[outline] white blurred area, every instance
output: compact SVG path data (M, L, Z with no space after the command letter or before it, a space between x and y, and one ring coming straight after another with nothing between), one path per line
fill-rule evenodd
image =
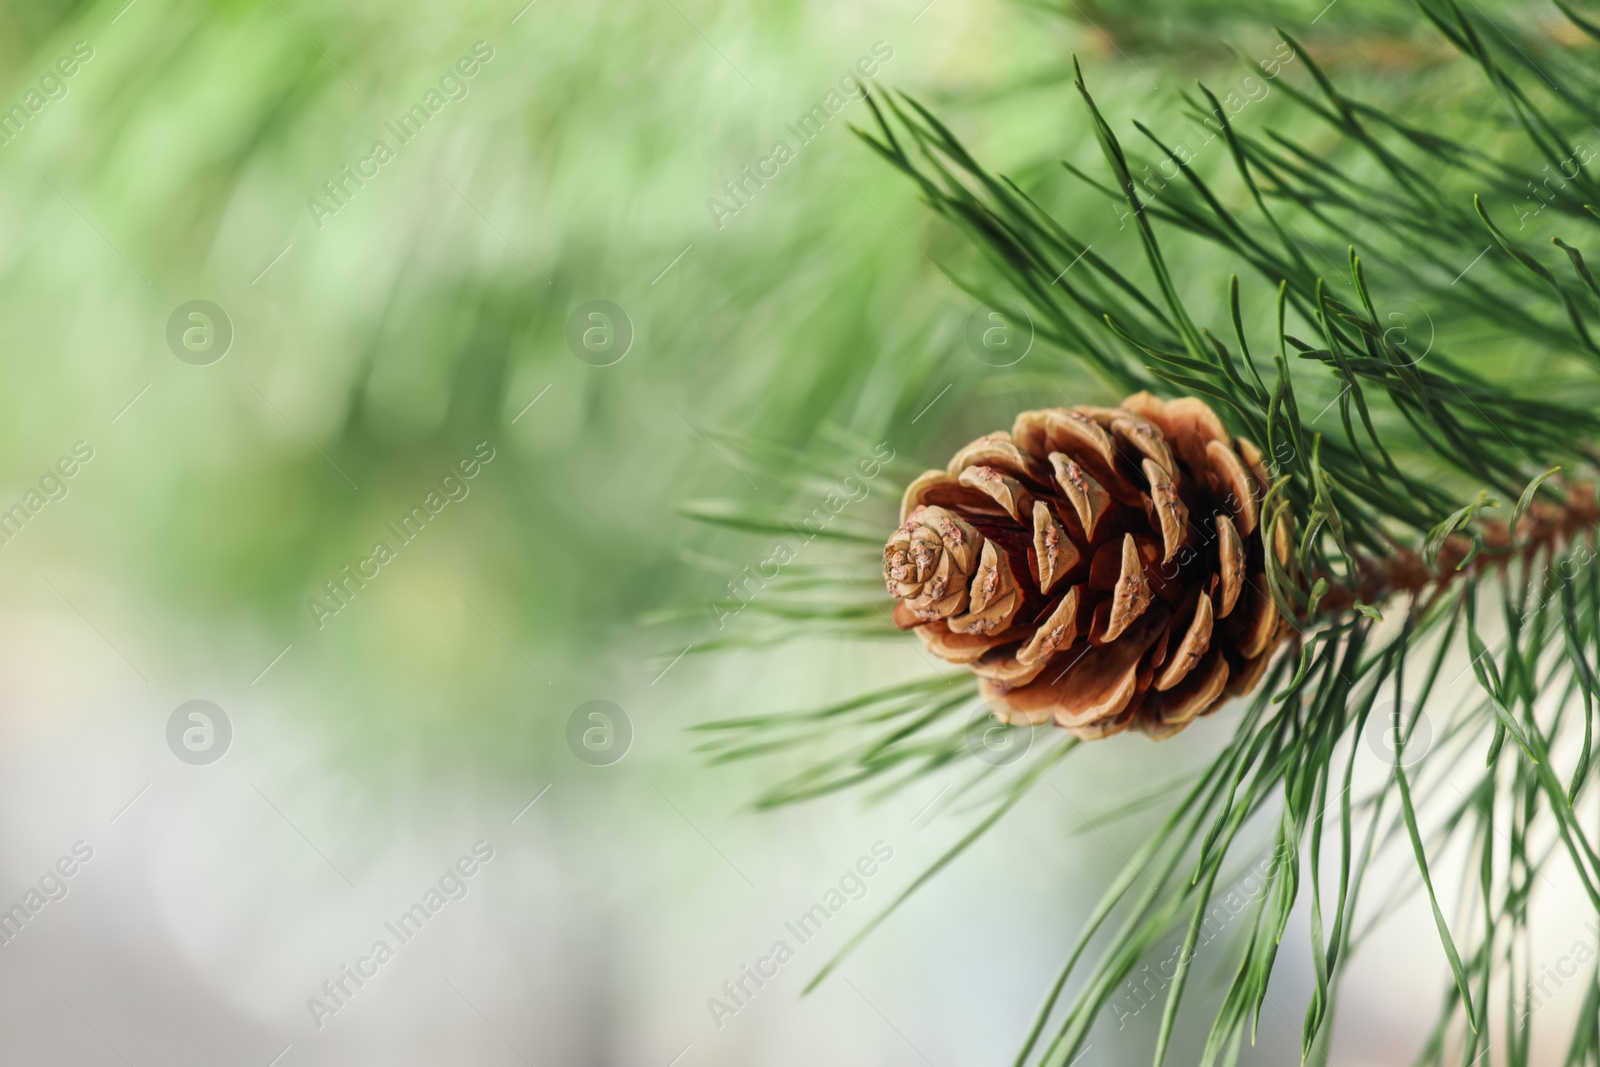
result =
M956 865L919 893L811 997L798 993L834 950L958 837L973 816L931 805L948 779L928 778L882 806L864 808L852 797L759 816L734 810L770 772L702 769L684 727L760 693L762 705L801 706L882 674L882 658L843 648L823 654L833 671L786 669L781 656L685 660L653 686L650 671L624 662L601 689L631 713L634 748L613 767L580 765L553 727L524 739L556 753L545 781L464 772L448 763L381 774L352 763L315 677L290 655L252 686L260 657L189 678L134 637L119 652L72 607L36 598L5 624L3 813L0 901L17 901L79 840L94 853L0 951L0 1005L8 1062L35 1064L511 1064L613 1065L966 1064L1007 1062L1090 906L1136 845L1141 823L1086 829L1084 818L1204 757L1237 717L1229 710L1159 748L1135 736L1081 749ZM1342 986L1332 1064L1360 1067L1410 1060L1445 992L1448 975L1424 898L1418 893L1366 943ZM307 1002L388 932L387 927L478 841L494 850L452 899L318 1025ZM1310 983L1304 886L1249 1063L1295 1062ZM226 708L235 729L231 750L212 766L187 766L167 749L162 729L172 708L200 690ZM1559 861L1541 871L1534 916L1536 958L1554 961L1585 937L1582 899ZM1239 946L1225 935L1198 956L1170 1063L1192 1063ZM821 931L802 944L787 928L877 844L893 853ZM1081 1063L1145 1063L1159 1010L1150 1007L1120 1031L1107 1010ZM1550 1035L1569 1033L1583 994L1575 979L1540 1012L1532 1063L1562 1062ZM795 953L730 1016L707 1006L782 939ZM1366 914L1412 862L1403 841L1367 881ZM1460 895L1458 873L1447 863L1434 872L1448 914ZM1476 748L1450 776L1464 790L1480 771ZM1363 756L1356 796L1385 768ZM106 635L125 624L113 604L99 603Z

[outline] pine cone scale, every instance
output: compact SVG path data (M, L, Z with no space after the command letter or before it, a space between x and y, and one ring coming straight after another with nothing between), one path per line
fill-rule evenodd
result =
M1202 593L1198 599L1196 609L1176 650L1168 655L1153 685L1159 691L1170 690L1184 679L1202 659L1209 650L1213 632L1213 611L1210 597Z

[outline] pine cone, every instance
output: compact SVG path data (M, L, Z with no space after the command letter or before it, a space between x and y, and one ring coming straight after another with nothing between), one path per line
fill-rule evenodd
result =
M1288 628L1267 592L1260 504L1269 482L1254 445L1229 436L1211 408L1195 398L1166 402L1141 392L1114 408L1049 409L1020 413L1010 433L988 434L960 450L944 471L928 471L906 488L900 526L886 544L884 571L898 627L914 630L934 654L977 672L984 696L1000 718L1010 723L1054 723L1085 739L1103 738L1134 725L1155 738L1169 737L1228 698L1252 690ZM1288 537L1275 546L1280 560L1288 560Z

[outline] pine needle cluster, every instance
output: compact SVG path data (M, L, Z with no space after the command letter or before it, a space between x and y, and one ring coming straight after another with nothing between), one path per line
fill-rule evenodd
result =
M1529 1025L1541 1001L1529 940L1529 908L1548 864L1569 864L1589 904L1600 914L1600 858L1590 817L1600 637L1594 477L1600 457L1600 289L1588 259L1600 246L1600 20L1563 3L1518 20L1447 0L1416 0L1403 28L1457 54L1447 73L1461 107L1409 118L1349 90L1296 35L1280 33L1274 84L1307 121L1297 136L1237 124L1227 98L1200 85L1165 124L1118 129L1098 105L1075 59L1072 80L1102 166L1063 163L1077 197L1104 197L1135 234L1138 251L1072 233L1037 191L992 172L931 109L902 94L871 98L875 126L860 135L978 255L962 283L981 299L1020 301L1041 341L1088 368L1111 395L1137 391L1205 398L1235 433L1261 445L1273 477L1261 520L1294 547L1285 563L1268 554L1268 591L1297 632L1253 698L1232 712L1229 740L1197 777L1128 801L1111 820L1156 806L1169 813L1108 886L1023 1040L1016 1063L1065 1067L1128 975L1176 932L1182 944L1163 1004L1153 1062L1166 1058L1207 914L1242 863L1246 826L1272 826L1270 860L1200 1062L1232 1064L1256 1029L1292 909L1308 903L1314 987L1301 1024L1306 1059L1325 1054L1339 982L1354 952L1414 893L1426 898L1448 975L1436 1024L1416 1062L1529 1062L1531 1041L1564 1040L1568 1067L1600 1063L1600 971L1589 961L1579 1027L1567 1038ZM862 786L889 790L953 765L998 788L979 822L899 898L923 886L1083 744L1045 729L1020 763L988 767L970 759L973 680L940 674L813 710L708 723L706 750L718 762L808 748L830 751L759 799L768 807ZM826 622L891 636L874 572L874 537L858 535L814 572L784 576L791 612L776 634L805 635ZM1178 277L1169 248L1199 242L1233 271ZM1375 863L1391 848L1415 857L1410 878L1387 893L1368 886ZM1201 168L1178 138L1201 127L1224 146L1228 167ZM1482 761L1472 789L1439 789L1446 775ZM1456 915L1439 887L1447 869L1463 877ZM1472 699L1449 695L1458 665L1478 682ZM1380 766L1376 787L1358 789L1362 761Z

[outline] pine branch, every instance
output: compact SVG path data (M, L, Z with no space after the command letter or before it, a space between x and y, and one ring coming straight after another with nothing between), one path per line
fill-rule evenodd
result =
M1485 137L1483 121L1420 121L1352 97L1298 39L1282 34L1311 84L1277 81L1301 126L1320 125L1318 138L1243 130L1213 92L1183 95L1190 117L1227 148L1226 167L1201 169L1185 143L1149 124L1131 124L1154 157L1132 152L1072 61L1072 77L1105 172L1062 161L1080 195L1112 201L1138 243L1115 254L1071 228L1050 205L1043 182L993 174L931 110L901 93L868 97L874 128L856 131L976 253L964 285L1026 303L1040 335L1111 390L1204 397L1238 437L1261 443L1273 485L1260 504L1268 593L1299 631L1236 720L1229 741L1173 803L1095 907L1021 1046L1017 1066L1066 1067L1131 970L1174 935L1178 941L1153 1053L1158 1067L1168 1055L1212 906L1250 842L1270 831L1270 858L1199 1063L1235 1062L1246 1036L1254 1038L1293 908L1308 893L1313 989L1304 1013L1302 1056L1327 1050L1340 981L1352 957L1404 900L1426 896L1449 984L1418 1062L1439 1064L1458 1030L1469 1061L1499 1039L1510 1062L1527 1061L1530 990L1515 988L1537 875L1548 862L1566 861L1600 914L1600 852L1573 810L1592 776L1596 705L1600 705L1600 580L1596 566L1600 293L1581 246L1600 234L1600 181L1574 163L1600 93L1600 75L1569 37L1448 0L1419 0L1407 28L1463 55L1510 123ZM962 758L956 734L938 735L963 700L933 679L809 713L722 722L708 750L719 761L821 746L833 749L760 801L785 803L875 779L899 783ZM907 895L972 844L1073 746L1026 771ZM1385 315L1398 299L1424 301L1446 328L1418 355ZM1445 662L1464 657L1479 692L1434 717ZM1379 857L1409 846L1412 870L1381 896L1365 885ZM1532 158L1564 182L1530 214L1517 205ZM1584 1019L1568 1046L1573 1066L1600 1056L1592 982ZM1189 279L1177 242L1198 241L1235 274ZM1392 710L1392 750L1373 753L1366 740L1384 693ZM1383 784L1367 797L1352 796L1358 759L1387 763ZM1469 793L1439 787L1478 753L1487 757ZM1142 810L1167 790L1114 805L1107 819ZM1225 291L1221 329L1195 301ZM1574 32L1596 35L1595 24L1562 5ZM1535 251L1522 225L1552 238L1553 250ZM1523 372L1531 352L1549 368L1539 381ZM1491 1001L1492 980L1511 987L1503 1006ZM1316 426L1337 405L1338 428Z

